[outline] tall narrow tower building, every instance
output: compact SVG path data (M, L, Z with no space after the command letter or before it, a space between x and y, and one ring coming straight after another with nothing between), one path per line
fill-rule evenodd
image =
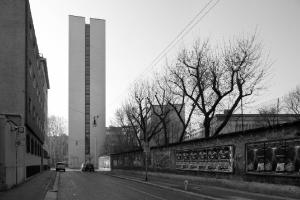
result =
M95 19L91 18L89 24L85 24L85 17L69 16L69 148L69 168L79 168L83 162L91 162L97 167L97 161L103 146L105 134L105 21L101 19Z

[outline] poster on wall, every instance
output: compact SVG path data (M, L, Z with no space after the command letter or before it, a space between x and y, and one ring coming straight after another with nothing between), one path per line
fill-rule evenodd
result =
M247 154L246 155L246 171L249 172L259 173L276 174L281 174L300 175L300 139L289 139L287 140L282 140L270 141L251 143L247 144L246 147Z
M193 149L177 150L175 151L176 161L176 169L185 170L207 171L216 172L233 172L233 145L227 145L225 146L220 146L210 147L198 149Z

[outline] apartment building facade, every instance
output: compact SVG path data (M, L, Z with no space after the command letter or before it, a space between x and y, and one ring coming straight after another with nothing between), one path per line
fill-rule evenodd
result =
M69 20L69 143L68 147L69 157L69 167L74 168L80 168L81 164L85 162L92 162L97 168L99 154L103 150L105 134L106 130L105 125L105 20L90 18L90 23L85 23L85 18L83 17L69 15Z
M1 29L0 34L0 92L0 153L0 188L5 189L22 182L34 174L41 172L47 165L47 154L43 148L44 139L47 129L48 88L50 88L48 76L47 63L46 59L40 54L38 47L30 9L29 1L7 0L0 1L0 25Z

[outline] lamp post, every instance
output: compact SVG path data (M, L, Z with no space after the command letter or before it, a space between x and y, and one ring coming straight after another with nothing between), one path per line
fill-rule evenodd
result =
M147 132L146 130L145 135L144 149L145 157L145 181L148 181L148 154L150 151Z
M145 181L148 181L148 151L149 147L146 147L150 144L146 143L146 146L144 150L145 152Z
M15 161L16 169L15 167L16 178L15 176L16 182L16 186L18 183L18 148L21 144L21 141L16 139L18 139L18 134L24 133L25 130L23 126L20 126L16 124L13 120L8 119L7 121L10 125L10 130L11 132L15 132ZM21 119L21 116L17 115L17 117Z
M95 151L94 155L95 163L94 162L95 166L96 166L96 164L97 160L96 162L97 154L97 136L96 131L94 131L95 139L95 147L94 151ZM99 117L99 115L95 115L94 117L93 115L93 127L96 128L97 126L97 121L96 121Z

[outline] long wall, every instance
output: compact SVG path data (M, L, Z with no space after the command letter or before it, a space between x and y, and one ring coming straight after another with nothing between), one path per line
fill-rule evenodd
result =
M149 165L150 170L198 176L233 179L238 180L276 183L296 185L300 186L299 180L300 176L300 121L291 123L281 125L271 128L261 128L250 130L243 132L237 132L206 139L200 139L167 146L156 147L151 149L149 161ZM134 151L111 155L111 165L113 169L144 169L144 154L140 151Z

